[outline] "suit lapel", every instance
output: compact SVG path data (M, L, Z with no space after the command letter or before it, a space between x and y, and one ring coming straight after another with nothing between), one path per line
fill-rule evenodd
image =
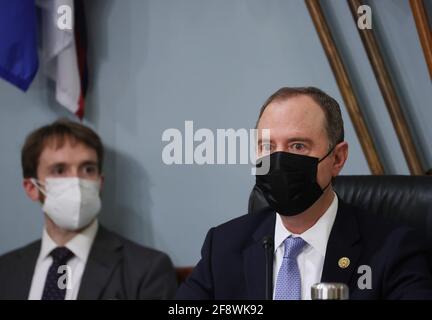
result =
M265 264L266 266L265 251L262 241L265 236L270 236L273 240L274 236L275 221L276 215L274 211L267 211L259 214L265 215L264 221L260 225L254 234L249 245L243 250L243 256L245 275L247 299L264 299L266 290L266 275ZM269 258L271 278L272 278L273 264L273 254L274 250L272 248L270 259Z
M10 289L13 292L17 299L27 299L29 295L36 264L40 252L41 242L40 240L31 244L22 250L18 256L18 260L15 266L16 273L21 276L14 280L14 282Z
M100 299L110 279L115 268L121 259L121 253L122 243L118 238L111 235L107 230L100 226L89 255L82 279L78 296L78 299L89 300L93 300Z
M351 208L347 207L343 202L339 200L339 206L335 221L329 237L321 281L324 282L340 282L349 285L353 273L357 264L357 262L361 252L360 237L357 222Z

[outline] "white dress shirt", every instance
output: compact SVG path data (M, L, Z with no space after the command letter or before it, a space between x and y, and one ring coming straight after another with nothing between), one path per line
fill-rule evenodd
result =
M274 254L273 275L273 295L274 297L276 286L277 276L283 260L284 252L284 240L289 236L297 237L300 236L307 244L297 258L301 279L301 296L302 300L311 300L311 286L321 281L322 272L328 239L335 219L338 207L338 199L336 193L333 200L327 210L313 226L300 235L294 234L287 230L284 226L280 215L276 214L274 245L275 250Z
M76 300L78 295L82 277L89 253L98 229L98 222L96 218L88 227L78 234L64 246L74 253L74 257L69 260L67 264L70 268L71 272L70 277L71 282L66 291L65 300ZM58 246L51 238L44 228L41 244L41 248L33 276L28 299L31 300L40 300L42 297L48 271L53 260L49 253Z

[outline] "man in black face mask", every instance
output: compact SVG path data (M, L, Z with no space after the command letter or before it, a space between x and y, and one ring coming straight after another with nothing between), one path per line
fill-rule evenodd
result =
M340 201L332 188L332 179L340 173L348 156L348 145L344 140L343 122L339 105L335 100L317 88L283 88L274 93L262 107L257 124L258 134L258 154L263 163L270 163L270 168L266 174L256 176L256 186L270 206L264 210L238 218L210 230L202 250L202 258L191 275L177 292L177 299L263 299L291 300L310 299L311 285L320 282L339 282L348 285L351 299L432 299L432 280L426 258L412 230L404 227L392 226ZM261 134L263 129L270 129L270 139L264 140ZM359 270L371 271L363 280L358 278L365 275Z

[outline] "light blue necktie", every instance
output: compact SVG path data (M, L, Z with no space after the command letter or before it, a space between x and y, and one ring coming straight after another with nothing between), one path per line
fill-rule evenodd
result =
M306 243L302 238L298 237L294 238L290 236L285 239L284 244L285 250L283 260L277 278L275 293L275 300L301 300L301 280L300 273L297 261L297 257L301 252Z

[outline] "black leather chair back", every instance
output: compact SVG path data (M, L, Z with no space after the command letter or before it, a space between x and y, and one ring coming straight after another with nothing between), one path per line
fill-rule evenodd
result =
M355 206L361 207L370 212L381 215L398 222L412 226L425 233L429 240L432 240L432 176L408 176L388 175L378 176L367 175L363 176L338 176L335 181L334 187L340 199ZM259 188L254 187L251 193L249 201L249 213L255 212L268 206L268 204Z

